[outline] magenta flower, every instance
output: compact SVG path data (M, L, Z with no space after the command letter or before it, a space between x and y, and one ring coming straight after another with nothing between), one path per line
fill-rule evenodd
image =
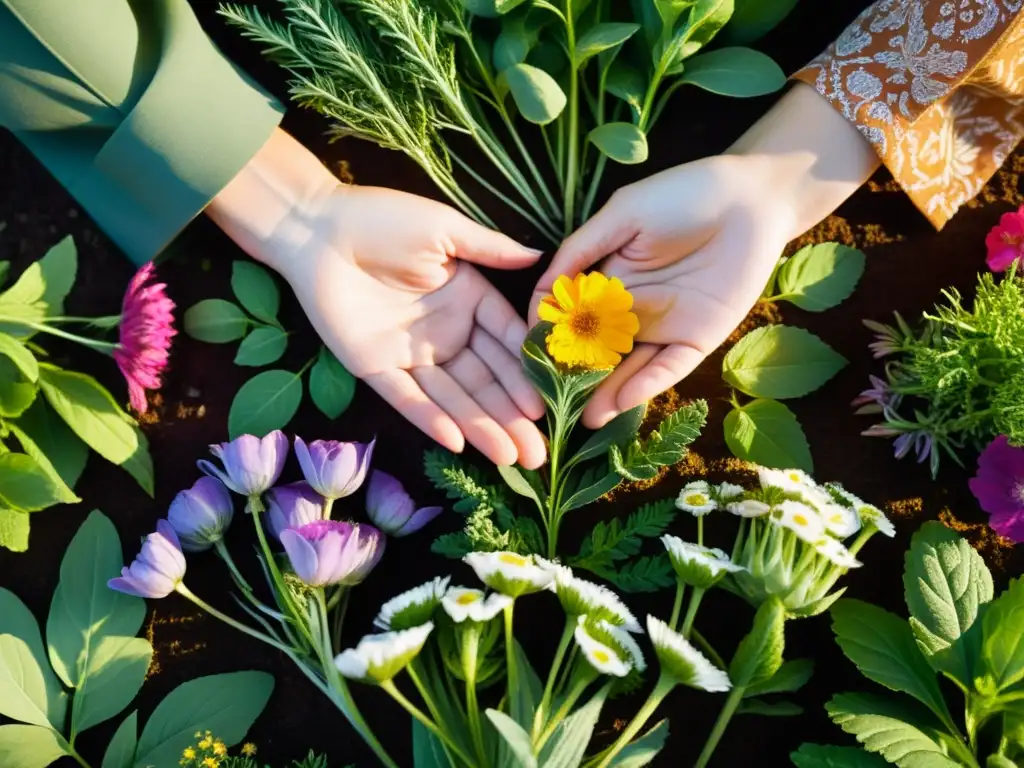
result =
M992 228L986 237L985 242L987 250L987 264L992 272L1004 272L1017 260L1024 262L1024 204L1015 212L1009 212L1002 215L998 225Z
M352 586L362 582L379 561L384 552L386 537L372 526L325 520L282 531L280 539L295 573L305 584L315 587L337 584Z
M171 502L168 513L168 521L179 538L183 548L187 551L198 552L205 551L221 540L231 523L234 509L230 493L221 481L213 477L204 476L198 479L190 489L179 492Z
M998 533L1017 542L1024 542L1024 447L1010 446L1007 436L999 436L993 440L979 456L977 475L969 481L969 486L983 510L990 514L990 526Z
M123 299L119 330L120 334L119 344L113 349L113 356L127 383L131 405L138 413L146 413L147 407L146 390L160 388L161 377L168 365L171 340L176 334L173 324L174 302L167 296L165 283L151 283L155 266L150 262L141 267L131 281Z
M295 437L295 452L305 479L313 489L330 502L350 495L357 491L364 481L369 468L375 444L375 440L367 444L344 442L329 440L316 440L307 445L301 438Z
M280 533L289 528L295 528L324 519L325 500L304 481L298 481L271 489L266 495L267 519L271 531L276 538L280 539Z
M210 445L211 453L224 464L223 470L207 460L199 460L196 465L205 474L217 478L233 492L253 499L268 491L278 479L288 455L288 440L282 431L276 430L261 438L250 435L242 435L230 442Z
M170 524L165 519L157 522L157 530L147 536L139 554L130 566L122 568L121 576L108 581L108 585L111 589L137 597L148 598L163 598L175 591L185 575L186 563L178 538Z
M444 510L438 506L417 509L414 501L405 490L401 482L385 472L374 470L370 478L366 502L367 512L370 519L378 528L391 535L401 537L417 532Z

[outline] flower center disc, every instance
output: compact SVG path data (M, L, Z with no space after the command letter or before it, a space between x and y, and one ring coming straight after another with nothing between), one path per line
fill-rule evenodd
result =
M1016 478L1016 482L1013 489L1013 495L1015 495L1017 499L1020 503L1024 504L1024 477Z
M575 335L584 338L592 338L596 337L600 327L600 322L598 316L592 311L588 309L582 308L573 314L570 323L570 327Z

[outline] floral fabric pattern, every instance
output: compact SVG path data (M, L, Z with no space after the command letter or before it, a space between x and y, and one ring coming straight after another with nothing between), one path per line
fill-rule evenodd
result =
M957 209L976 195L1009 155L1024 133L1024 0L879 0L862 13L825 52L793 76L812 86L866 136L906 193L937 228L941 228Z

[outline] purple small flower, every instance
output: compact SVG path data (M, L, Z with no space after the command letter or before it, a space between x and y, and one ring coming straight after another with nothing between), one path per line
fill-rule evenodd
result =
M267 519L270 529L275 537L279 539L281 532L289 528L295 528L324 519L325 500L304 481L298 481L271 489L266 495Z
M165 519L157 522L157 530L147 536L139 554L130 566L122 568L121 576L108 581L108 585L111 589L134 596L146 598L162 598L174 592L184 577L186 569L186 562L178 538L170 524Z
M301 438L295 437L295 452L306 480L311 487L330 502L350 495L357 491L364 481L371 461L375 440L367 444L317 440L307 445Z
M287 529L281 532L281 542L288 556L295 574L307 585L315 587L337 584L352 586L362 582L379 561L384 552L386 537L372 526L327 520L307 524L295 529Z
M282 431L276 430L261 439L246 433L229 442L209 446L212 454L223 462L224 470L220 469L207 460L201 460L196 464L203 473L218 478L233 492L251 498L257 497L269 490L277 480L283 468L288 452L288 440Z
M439 506L416 509L416 505L399 480L384 472L374 469L370 478L366 503L368 516L373 523L384 532L397 537L401 537L417 532L444 510Z
M916 455L918 463L922 463L929 458L934 447L934 442L932 436L924 430L917 430L909 432L905 432L899 435L894 442L894 454L896 459L902 459L913 449Z
M878 322L869 320L863 320L864 325L875 332L875 341L868 345L875 359L881 358L900 351L902 342L899 331L896 329Z
M230 493L221 481L213 477L202 477L189 489L179 492L171 502L168 513L168 521L178 537L185 551L194 552L205 551L222 539L233 518L233 505Z
M872 386L860 393L860 395L852 401L851 405L857 409L856 414L861 415L882 413L888 410L895 410L902 400L902 395L893 391L889 382L870 374L869 379Z
M969 481L969 486L983 510L990 514L990 526L998 533L1017 542L1024 542L1024 447L1010 446L1007 436L999 436L993 440L979 456L977 475Z

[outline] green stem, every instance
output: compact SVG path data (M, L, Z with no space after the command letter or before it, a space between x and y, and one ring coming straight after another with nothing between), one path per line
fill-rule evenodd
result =
M691 633L694 620L698 609L706 590L699 588L694 588L690 598L687 612L682 626L681 633L685 639L689 640Z
M685 585L683 581L677 579L677 586L673 608L669 624L670 628L674 630L676 628L681 612L683 598L685 591Z
M66 743L66 753L73 759L83 768L91 768L91 767L74 748L70 743Z
M465 679L465 696L467 717L474 747L481 765L486 764L486 750L484 744L482 725L477 697L476 684L480 631L479 627L474 623L473 627L465 629L462 638L462 655L463 675Z
M561 638L552 664L549 672L541 702L535 714L532 731L532 735L535 740L543 724L551 701L556 681L566 652L573 637L574 631L574 617L567 617Z
M380 687L389 694L411 715L446 745L453 753L470 766L474 765L472 758L467 755L460 746L454 743L443 730L436 725L432 720L401 693L392 680L388 680L380 683Z
M513 614L515 603L514 599L509 605L504 608L504 618L507 676L507 697L510 704L518 688L518 671L516 665L513 626Z
M604 152L599 152L596 167L583 203L580 219L582 224L589 220L592 210L594 206L608 158Z
M78 343L98 351L108 353L117 348L119 344L112 342L106 342L81 336L64 331L58 328L52 327L44 323L38 323L20 318L0 315L0 322L8 324L17 325Z
M564 191L564 234L567 239L574 229L575 217L575 204L578 180L577 179L579 158L578 153L579 92L579 79L575 71L570 71L569 96L568 141L566 177ZM572 0L565 0L566 4L565 14L566 18L567 50L570 66L574 68L576 59L576 42L572 4Z
M597 768L607 768L615 758L632 740L640 731L654 713L661 702L675 686L676 682L665 675L661 675L654 689L643 706L612 746L605 754Z
M747 686L736 686L731 691L718 717L699 757L693 768L705 768L708 764L731 719L742 700Z
M729 668L726 663L709 642L696 628L691 630L693 640L701 649L710 660L718 667L724 670Z
M564 194L564 182L560 170L560 165L550 138L547 126L541 126L541 132L545 148L550 162L555 172L556 177L560 192Z
M211 606L188 589L183 582L179 582L174 590L215 618L241 632L265 643L287 653L290 649L269 636L242 623L230 617Z
M539 754L544 746L554 733L561 721L567 716L586 689L597 677L597 672L587 664L587 668L580 672L577 681L557 710L548 721L539 739L535 741L535 753Z
M337 654L340 650L341 633L349 599L350 591L342 586L339 589L341 593L340 598L340 603L334 610L334 614L332 626L331 645L332 652Z

